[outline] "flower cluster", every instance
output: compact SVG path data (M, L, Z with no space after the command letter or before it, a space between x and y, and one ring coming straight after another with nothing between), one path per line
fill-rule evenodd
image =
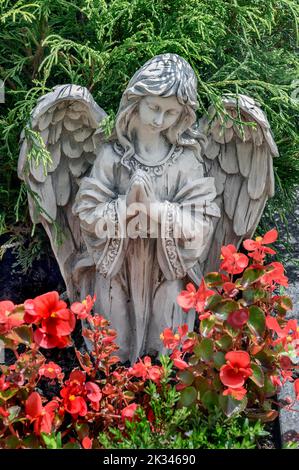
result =
M274 248L267 246L277 240L277 231L273 229L254 240L245 240L242 245L248 254L241 253L232 245L222 247L221 254L220 272L208 273L202 280L198 289L190 282L176 299L186 313L194 308L200 321L200 327L197 334L184 332L187 338L183 343L181 331L175 332L167 328L161 336L165 346L172 350L173 365L177 368L178 387L182 394L182 403L192 403L199 400L200 405L209 410L219 407L229 416L235 411L244 410L249 416L267 420L274 419L278 413L273 409L270 413L272 402L271 397L275 395L279 387L287 381L293 381L292 375L295 368L293 361L299 354L299 328L296 320L286 320L286 313L293 308L291 300L286 295L274 295L277 287L289 285L281 263L277 262L266 264L266 256L275 254ZM294 382L296 396L298 396L298 382ZM189 339L190 348L183 349ZM175 361L178 356L181 362Z
M276 288L288 286L283 266L279 262L265 263L267 256L275 253L268 245L276 240L278 234L273 230L261 237L243 242L247 255L239 252L231 244L221 249L221 271L206 274L197 288L190 282L177 298L178 303L187 314L192 308L198 313L200 330L189 332L187 324L179 325L175 331L167 327L161 334L161 339L170 356L160 356L161 364L153 363L151 357L145 356L128 368L120 364L117 354L116 333L102 315L92 313L96 297L89 296L81 302L74 302L69 308L56 292L50 292L16 305L9 301L0 301L0 337L6 348L11 349L16 357L14 364L0 366L0 448L62 447L91 449L99 447L98 433L114 428L126 433L126 421L139 421L142 412L156 433L161 425L158 417L159 407L150 402L149 389L155 397L167 390L173 396L173 382L179 397L179 407L196 404L204 413L222 410L229 417L242 411L247 417L270 421L278 415L272 407L278 388L288 381L294 382L295 398L299 400L299 379L293 380L294 361L299 351L299 328L296 320L285 317L292 308L292 301L285 295L277 295ZM74 347L74 367L67 374L58 363L46 359L41 349L64 348ZM71 336L76 321L84 320L82 333L90 345L90 351L81 352L73 346ZM287 408L292 409L293 399L288 399Z

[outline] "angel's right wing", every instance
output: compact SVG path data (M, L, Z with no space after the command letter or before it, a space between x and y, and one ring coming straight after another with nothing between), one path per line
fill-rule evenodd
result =
M107 114L95 103L92 96L86 88L74 85L56 86L53 91L40 98L37 105L31 115L30 127L23 131L18 166L18 176L25 181L27 187L30 215L33 223L42 223L46 231L67 287L69 297L73 299L78 298L79 293L77 287L80 270L89 269L89 276L80 278L80 288L81 292L93 293L92 283L94 266L94 262L87 252L81 232L79 220L72 212L72 208L81 178L88 174L95 159L101 144L101 131L98 125ZM39 133L51 158L45 164L39 159L34 158L34 144L40 146L35 131ZM86 289L82 288L82 283L86 283Z
M206 117L202 118L200 124L202 131L206 134L208 143L203 156L207 176L214 177L217 195L216 202L221 212L221 218L213 220L214 230L212 238L200 261L200 266L203 273L219 270L221 246L229 244L233 244L238 248L244 238L251 238L259 222L268 198L274 196L274 184L273 157L278 156L278 150L272 135L269 123L265 114L253 98L240 94L237 99L229 97L223 97L223 103L227 113L227 119L220 117L215 118L211 121ZM242 121L245 125L241 129L236 120ZM212 115L214 111L211 107Z

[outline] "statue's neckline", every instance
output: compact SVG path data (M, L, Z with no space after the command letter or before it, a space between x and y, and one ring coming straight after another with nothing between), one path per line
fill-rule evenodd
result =
M166 156L161 160L156 162L152 162L147 160L145 160L137 154L135 153L133 157L133 158L139 162L143 165L150 167L157 167L162 165L166 163L172 155L175 149L176 145L174 144L173 144L170 149Z

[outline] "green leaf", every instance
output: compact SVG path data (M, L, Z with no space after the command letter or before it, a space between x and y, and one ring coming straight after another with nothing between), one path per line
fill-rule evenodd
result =
M222 277L220 273L216 272L213 272L206 274L204 277L206 283L208 287L220 285L224 284L223 283Z
M214 327L215 325L215 317L212 316L200 322L200 331L201 335L205 337L208 336L208 335Z
M268 397L270 397L276 394L276 388L273 384L271 380L268 376L265 376L264 387L265 396Z
M246 396L241 400L237 400L230 395L225 396L221 395L219 397L219 403L223 411L227 417L231 417L236 414L240 413L245 410L248 401Z
M215 391L209 390L202 395L201 401L205 407L206 408L211 411L214 411L215 407L218 407L219 405L219 396Z
M213 356L213 360L215 365L217 369L220 369L222 365L224 365L226 363L225 356L223 352L217 351L219 352L214 353Z
M251 364L250 366L253 372L253 373L249 378L259 387L263 387L264 385L264 373L261 367L255 363L251 362Z
M13 339L17 339L15 340L19 342L17 343L22 343L27 345L31 345L33 341L33 337L32 326L23 325L21 326L13 329L12 331Z
M33 449L41 448L40 442L37 436L33 435L30 435L24 438L22 443L26 448Z
M41 435L46 446L46 448L51 449L60 449L62 445L61 440L61 433L58 433L56 436L55 433L53 433L51 434L41 433Z
M230 335L224 334L221 338L216 341L216 344L219 348L224 350L225 351L229 350L230 349L232 344L232 339Z
M89 436L89 427L87 423L76 423L75 426L75 428L77 432L79 438L81 441L84 437Z
M213 354L213 342L211 339L205 338L204 338L199 345L197 349L198 352L201 359L205 361L209 361L211 358Z
M182 382L183 383L189 386L193 383L194 379L194 376L190 371L186 370L182 370L184 371L180 371L177 375L178 377Z
M239 309L239 305L236 301L230 300L224 300L216 305L212 311L214 312L217 318L223 321L225 321L230 313Z
M17 419L21 410L21 407L19 406L10 406L7 411L9 412L9 414L8 419L10 423L12 423L16 421L18 421L18 419Z
M260 288L248 288L243 291L243 299L242 303L244 306L248 306L251 305L264 298L266 294L264 290Z
M181 391L180 403L184 406L188 407L194 403L196 402L197 396L197 390L192 386L186 388Z
M229 334L231 338L235 338L240 334L241 330L234 329L229 323L225 322L224 321L223 328L224 326L224 331L228 333Z
M82 448L78 442L70 442L66 443L63 447L63 449L80 449Z
M18 388L12 388L2 391L0 391L0 398L5 401L6 401L13 397L19 390Z
M200 394L200 398L203 396L206 391L210 389L210 386L207 380L203 377L200 376L195 378L194 385L199 392Z
M264 311L258 307L254 305L249 307L249 319L247 324L250 330L255 336L260 337L264 335L265 329L266 324Z
M14 435L9 435L5 440L5 447L8 449L15 449L19 447L21 443L21 441L18 437Z
M0 335L0 340L3 344L4 342L4 347L8 349L15 350L17 347L13 340L4 335ZM3 348L3 345L2 346Z
M209 310L213 311L213 310L216 306L217 305L223 300L222 296L218 294L217 294L210 296L207 300L206 309Z
M247 268L244 272L241 280L240 281L242 286L245 287L246 287L252 284L262 277L265 273L266 272L264 269L256 268Z

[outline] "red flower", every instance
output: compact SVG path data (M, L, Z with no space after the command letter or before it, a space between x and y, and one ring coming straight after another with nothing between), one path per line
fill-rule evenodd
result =
M126 407L121 411L121 417L123 421L127 420L132 421L135 417L136 410L138 406L136 403L132 403Z
M207 298L215 294L215 292L206 288L205 282L203 278L199 287L197 291L195 287L192 283L187 284L186 289L188 290L183 290L177 297L177 303L182 307L183 311L188 312L191 308L195 308L198 313L203 312L205 307Z
M264 246L271 243L276 242L278 235L277 229L272 229L265 234L264 237L258 237L254 240L248 239L243 242L243 245L246 250L253 252L247 255L252 258L258 262L262 262L267 254L275 254L276 252L271 248Z
M294 388L296 399L297 400L299 400L299 378L295 380L294 383Z
M184 312L188 312L191 308L195 308L196 302L196 298L197 292L195 287L192 283L188 283L186 287L186 290L183 290L177 297L177 301L178 305L182 308Z
M247 309L243 308L241 309L240 309L230 313L227 319L227 322L235 329L241 329L247 322L249 318L249 313Z
M74 302L71 306L70 308L73 313L80 319L86 319L89 315L91 311L96 300L96 296L94 295L93 299L89 294L82 302Z
M182 353L178 350L174 350L170 357L172 359L175 366L176 367L180 370L183 370L187 368L188 366L188 365L182 358Z
M278 262L273 262L268 265L268 267L272 267L273 269L264 274L260 279L263 284L270 284L274 283L287 287L288 285L288 279L284 274L284 268L282 264Z
M219 268L231 274L237 274L242 272L247 266L249 261L246 255L237 252L236 246L230 244L221 248L221 259L223 260Z
M223 395L226 396L226 395L230 395L237 400L242 400L246 394L247 392L247 390L243 387L239 387L241 388L228 388L223 391Z
M220 379L223 384L229 388L238 389L242 388L247 378L252 375L252 371L250 367L250 357L248 353L244 351L230 351L225 356L227 363L221 367L220 372Z
M63 399L63 404L67 412L73 415L85 416L87 413L87 406L86 402L82 396L77 396L71 393L73 392L68 388L63 388L60 392L60 394Z
M21 325L24 323L23 312L13 312L16 306L10 301L0 301L0 334L8 333L11 329Z
M163 371L160 367L156 366L152 366L151 359L149 356L146 356L143 361L139 358L139 362L136 363L129 369L128 373L133 376L142 378L142 380L150 379L151 380L156 383L160 383L161 378L163 373Z
M91 439L87 436L82 439L82 447L85 449L91 449L92 447L92 445L93 439Z
M69 334L74 330L76 320L74 315L67 307L66 302L59 300L58 292L53 291L39 296L34 299L26 300L24 304L25 312L24 318L25 322L40 325L34 333L34 340L39 346L47 349L56 347L61 348L66 347L70 342Z
M44 408L42 405L42 400L40 395L36 392L32 392L29 396L25 403L25 410L26 414L29 419L34 422L34 431L37 436L42 432L49 434L52 430L52 423L54 418L55 412L58 406L58 403L54 401L49 402Z
M59 366L52 361L47 364L45 364L39 368L39 375L52 379L59 378L59 379L63 377L62 371L60 366Z
M296 347L299 343L299 328L297 324L297 320L293 319L288 321L284 328L281 328L276 318L269 315L266 318L266 324L269 329L274 331L277 334L278 338L271 343L275 346L275 345L281 343L286 348L291 343L295 342Z
M181 342L182 338L187 334L188 330L188 326L189 325L185 324L183 325L178 327L178 333L174 333L171 328L167 328L161 333L160 337L163 342L164 346L169 349L173 349L177 347Z

